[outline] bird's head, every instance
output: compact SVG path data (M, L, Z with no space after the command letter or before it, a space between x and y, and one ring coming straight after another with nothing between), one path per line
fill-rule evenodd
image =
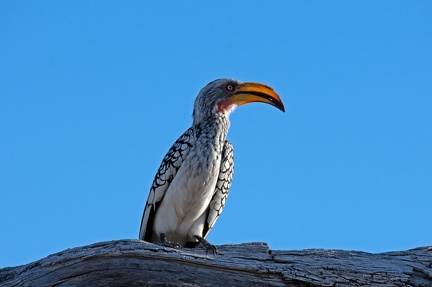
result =
M217 113L222 113L227 116L238 106L254 102L263 102L274 106L284 112L285 111L284 106L280 98L272 88L264 84L249 82L241 82L237 80L229 79L218 79L207 84L199 93L195 101L193 115L195 125L199 124L203 119L212 117Z

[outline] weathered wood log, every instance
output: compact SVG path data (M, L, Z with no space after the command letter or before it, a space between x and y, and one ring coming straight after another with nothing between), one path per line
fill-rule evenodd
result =
M297 251L271 251L266 243L253 243L218 246L218 255L207 255L201 248L177 250L137 240L119 240L93 244L63 251L26 265L0 269L0 286L212 286L390 286L432 286L432 249L427 247L398 252L390 252L375 254L353 251L313 249Z

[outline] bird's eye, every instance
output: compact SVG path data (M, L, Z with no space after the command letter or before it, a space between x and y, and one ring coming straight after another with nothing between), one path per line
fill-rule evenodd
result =
M228 84L226 87L227 90L229 91L233 91L234 90L234 86L232 84Z

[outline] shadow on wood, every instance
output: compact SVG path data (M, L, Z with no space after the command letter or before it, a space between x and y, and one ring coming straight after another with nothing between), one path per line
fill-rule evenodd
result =
M207 255L203 249L190 249L176 250L137 240L119 240L93 244L87 246L70 249L49 256L38 261L21 266L0 269L0 286L403 286L432 286L432 249L425 247L406 251L375 254L353 251L329 250L315 249L296 251L271 251L266 243L253 243L218 246L218 255Z

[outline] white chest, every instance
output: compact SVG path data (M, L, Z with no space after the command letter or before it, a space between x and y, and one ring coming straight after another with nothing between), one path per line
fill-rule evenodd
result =
M198 155L201 152L197 152L192 149L175 176L166 192L157 212L154 226L156 234L162 233L169 234L178 234L178 237L186 238L191 228L204 224L205 219L203 215L206 211L214 194L219 172L221 159L220 153L212 152L212 154L207 156L205 161L203 161L204 157Z

